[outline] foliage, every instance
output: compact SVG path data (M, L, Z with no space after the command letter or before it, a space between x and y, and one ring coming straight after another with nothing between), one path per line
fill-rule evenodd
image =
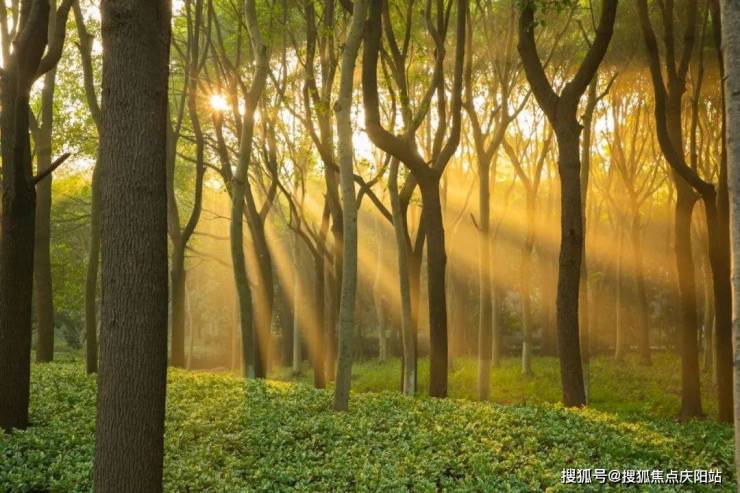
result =
M559 482L562 468L695 469L720 468L726 491L732 491L732 428L712 422L698 421L682 424L663 419L627 422L616 415L591 409L569 410L550 404L501 406L450 399L407 398L396 392L354 394L349 413L332 413L330 392L313 389L305 385L258 381L245 382L233 376L170 370L166 420L165 489L169 491L505 491L566 490ZM37 365L33 368L32 403L32 427L26 431L0 436L0 490L13 492L46 489L53 491L90 491L94 450L95 382L78 362ZM578 491L600 491L597 484Z

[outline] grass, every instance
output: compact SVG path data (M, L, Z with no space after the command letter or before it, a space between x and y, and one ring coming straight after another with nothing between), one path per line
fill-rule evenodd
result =
M618 367L607 359L592 362L592 408L573 410L549 402L559 399L556 362L548 359L535 360L535 377L520 377L515 360L507 361L493 373L493 398L509 405L479 403L461 399L408 398L386 390L397 385L398 362L357 364L355 380L350 412L338 414L331 411L331 391L318 391L306 385L274 381L246 382L232 375L171 370L169 374L165 445L165 490L175 492L318 491L601 491L603 487L595 484L569 488L559 482L562 468L651 469L721 469L723 486L690 486L684 491L734 491L732 428L707 419L678 424L672 417L677 407L675 362L665 355L647 370L631 361ZM0 437L0 492L53 491L90 491L94 450L95 378L86 376L80 361L33 366L32 376L32 428ZM474 361L461 361L451 370L450 387L453 397L471 397L475 390ZM642 486L639 491L675 491L675 486ZM421 365L420 384L425 387L425 364Z

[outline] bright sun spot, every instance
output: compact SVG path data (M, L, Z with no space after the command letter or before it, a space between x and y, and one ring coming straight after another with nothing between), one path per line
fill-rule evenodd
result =
M229 106L227 100L223 95L218 94L214 94L210 96L209 101L211 108L216 111L222 112L228 110Z

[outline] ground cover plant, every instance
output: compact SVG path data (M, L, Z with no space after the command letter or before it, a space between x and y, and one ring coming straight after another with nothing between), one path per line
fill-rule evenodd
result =
M169 371L165 436L164 490L228 492L267 491L569 491L561 482L562 468L653 469L720 469L723 473L723 487L693 485L686 491L734 491L732 429L711 420L674 421L668 412L673 402L650 401L638 410L627 405L644 399L621 378L630 375L629 364L621 376L615 364L606 359L594 361L594 381L612 378L602 389L594 392L594 408L570 409L546 401L558 399L540 391L547 386L548 361L534 367L540 374L523 387L516 377L505 378L510 361L493 374L494 398L510 396L511 404L481 403L463 399L466 377L452 371L452 399L409 398L365 378L373 373L395 375L395 363L361 365L352 386L378 392L357 392L349 413L334 413L331 409L332 392L297 383L243 379L227 373ZM33 366L31 416L32 426L22 432L0 435L0 491L17 492L40 491L65 492L90 491L92 483L92 464L94 453L95 377L86 375L79 360ZM677 385L670 358L659 358L651 377L641 376L641 383ZM673 491L675 487L642 485L642 491ZM600 491L600 485L579 486L577 491ZM527 404L515 402L527 394Z

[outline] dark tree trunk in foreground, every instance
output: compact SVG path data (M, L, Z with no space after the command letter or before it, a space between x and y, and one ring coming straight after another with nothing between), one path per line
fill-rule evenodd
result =
M56 25L64 27L72 1L66 0L56 13L51 13L47 0L24 0L19 7L26 14L20 17L13 53L5 60L4 70L0 76L1 109L0 118L0 151L2 155L2 228L0 232L0 428L9 431L14 428L23 429L28 426L28 410L30 383L31 320L34 261L36 186L39 179L33 176L30 142L29 95L34 81L55 66L61 55L65 32L64 28L57 29L53 38L48 40L49 15L56 15ZM55 168L53 162L46 173Z
M534 33L535 21L534 17L535 1L527 0L523 3L520 16L518 49L521 56L527 78L536 98L554 129L558 145L558 168L561 184L561 243L556 303L557 313L558 344L563 392L563 401L566 406L582 406L586 401L579 337L579 298L580 272L583 249L583 222L580 175L580 146L581 126L576 116L580 100L596 72L606 52L612 36L618 0L602 0L601 5L601 14L593 42L573 78L566 84L559 95L555 93L546 75L538 54Z
M98 387L94 488L96 492L162 491L163 447L167 354L168 282L166 164L167 105L171 7L168 1L129 0L116 2L103 1L101 5L103 52L102 106L104 110L100 138L102 211L101 220L102 285L100 365Z

